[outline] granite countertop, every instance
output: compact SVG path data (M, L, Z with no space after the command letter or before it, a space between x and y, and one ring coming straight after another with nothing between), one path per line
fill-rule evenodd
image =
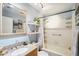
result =
M24 46L20 46L20 47L18 47L17 49L10 49L10 50L8 50L8 53L5 54L4 56L24 56L26 55L38 47L36 46L37 44L29 44ZM15 52L16 50L23 48L24 50L21 50L20 52L17 52L20 53L20 55L17 55L17 53L15 55L12 55L13 52ZM30 48L26 51L26 48ZM24 48L25 48L25 49ZM25 50L25 51L24 50ZM22 53L22 54L21 53Z

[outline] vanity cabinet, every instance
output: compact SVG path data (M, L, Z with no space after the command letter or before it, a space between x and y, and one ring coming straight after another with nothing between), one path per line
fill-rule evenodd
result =
M31 51L27 54L24 56L37 56L37 48Z

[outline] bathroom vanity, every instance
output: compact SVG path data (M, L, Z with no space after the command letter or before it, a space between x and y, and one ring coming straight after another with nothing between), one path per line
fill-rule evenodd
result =
M9 52L4 55L5 56L37 56L37 47L31 44L29 44L25 46L20 46L19 48L15 49L14 48L7 51Z
M4 53L3 56L37 56L37 47L31 44L26 45L22 46L17 43L19 42L27 42L29 39L30 43L35 42L37 42L39 39L40 37L41 39L40 34L42 31L40 30L42 25L40 27L40 24L37 24L33 22L35 21L30 22L32 21L29 22L29 17L27 17L31 15L29 13L28 15L28 10L23 9L19 9L21 8L16 5L18 4L4 3L2 5L2 30L1 28L2 31L0 35L0 39L7 39L5 38L9 39L13 40L12 41L8 40L4 42L8 42L9 41L9 43L12 42L11 44L5 43L4 44L9 47L6 48L7 53ZM20 38L21 35L21 37L24 36L28 36L28 38L24 37L26 38ZM36 14L34 18L38 16ZM15 38L14 40L11 39ZM17 46L18 44L19 46L20 47ZM2 47L2 42L1 45ZM27 14L26 12L27 10ZM17 38L15 37L19 37ZM9 45L11 46L8 46Z

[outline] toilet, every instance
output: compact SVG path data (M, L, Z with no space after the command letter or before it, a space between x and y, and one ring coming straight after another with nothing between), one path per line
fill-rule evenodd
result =
M39 51L38 54L38 56L48 56L48 53L44 51Z
M42 50L41 51L38 51L38 56L48 56L48 53ZM41 45L38 43L34 43L32 44L38 48L38 50L40 50L41 46L40 48Z

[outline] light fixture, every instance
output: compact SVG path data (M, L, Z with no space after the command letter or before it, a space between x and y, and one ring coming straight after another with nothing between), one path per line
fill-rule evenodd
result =
M40 3L40 4L43 9L46 5L46 3Z
M46 5L46 3L34 3L34 5L39 6L42 8L44 8Z

